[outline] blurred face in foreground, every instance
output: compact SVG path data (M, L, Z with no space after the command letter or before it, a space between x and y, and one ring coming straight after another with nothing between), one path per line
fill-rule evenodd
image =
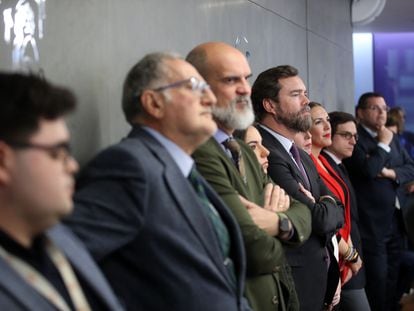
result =
M7 179L2 181L5 185L4 188L7 193L7 203L13 210L13 219L17 219L22 228L26 231L32 231L33 234L41 232L57 223L61 218L69 214L73 209L72 196L74 189L74 174L78 169L78 164L71 156L69 152L69 132L63 119L55 120L40 120L38 129L28 140L15 145L9 144L7 155L9 160L7 166L2 166L2 175L7 174ZM8 144L1 144L1 149L7 148Z

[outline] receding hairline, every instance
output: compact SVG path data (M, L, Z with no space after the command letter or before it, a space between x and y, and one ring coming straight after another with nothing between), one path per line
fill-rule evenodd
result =
M186 58L186 60L194 66L204 78L211 72L211 68L218 64L222 62L224 58L228 57L229 53L239 54L241 57L245 58L244 54L240 51L234 47L224 42L216 42L209 42L203 43L197 46L190 51Z

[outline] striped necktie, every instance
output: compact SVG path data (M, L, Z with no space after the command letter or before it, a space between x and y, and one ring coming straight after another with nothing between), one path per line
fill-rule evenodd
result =
M228 149L231 153L232 159L242 178L245 183L246 183L246 175L244 162L240 145L237 141L237 140L232 137L230 137L222 143L224 147Z

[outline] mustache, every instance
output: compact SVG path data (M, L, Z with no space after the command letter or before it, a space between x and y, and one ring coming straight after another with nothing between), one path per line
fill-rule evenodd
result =
M238 103L242 102L246 103L250 103L251 100L249 96L243 95L239 95L241 96L237 96L233 101L233 102Z
M311 110L310 106L308 105L307 105L301 109L301 112L310 112Z

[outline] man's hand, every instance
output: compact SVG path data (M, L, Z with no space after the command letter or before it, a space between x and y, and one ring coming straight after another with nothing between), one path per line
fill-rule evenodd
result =
M264 205L263 207L268 210L275 212L283 212L289 209L290 205L290 199L289 197L284 190L280 186L269 183L265 186L264 191Z
M411 194L412 193L414 192L414 183L411 183L407 185L406 188L407 192Z
M396 173L394 169L384 167L378 175L378 177L387 178L392 179L390 180L395 180L396 178Z
M388 145L391 143L393 136L393 132L386 127L384 126L382 126L378 131L378 138L377 136L378 142L379 142L383 143L387 145Z
M316 202L315 199L310 191L308 191L300 182L299 185L299 190L303 193L314 203Z

